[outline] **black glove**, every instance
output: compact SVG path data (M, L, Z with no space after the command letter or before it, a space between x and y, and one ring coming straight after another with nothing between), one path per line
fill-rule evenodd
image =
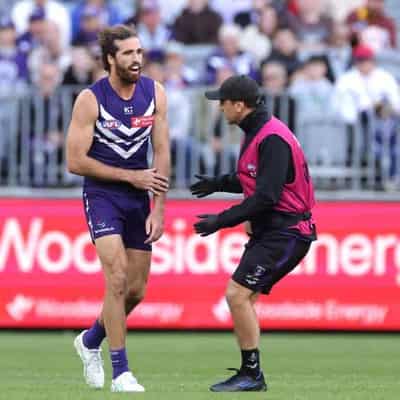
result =
M194 228L196 232L197 233L204 237L217 231L220 227L218 221L218 215L216 214L204 214L196 216L201 219L196 223L194 224Z
M190 188L191 193L198 198L201 198L213 193L219 190L219 188L218 181L216 177L211 177L203 175L195 175L195 177L199 179L199 181L191 185Z

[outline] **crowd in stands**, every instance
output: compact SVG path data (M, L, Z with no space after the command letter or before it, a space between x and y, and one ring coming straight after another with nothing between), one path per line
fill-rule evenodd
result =
M275 98L288 97L286 106L289 125L295 127L295 118L319 118L323 115L341 119L347 124L354 124L361 116L372 114L380 120L393 121L389 133L391 142L390 177L396 186L399 172L396 163L399 156L395 121L400 114L400 98L398 82L394 76L377 62L380 54L393 52L397 45L397 32L394 20L386 13L384 0L133 0L84 0L80 1L38 0L19 0L2 12L0 19L0 96L8 96L23 92L28 87L37 87L40 94L49 96L61 85L88 85L104 75L96 36L104 26L123 23L135 26L147 55L143 73L165 84L168 92L172 143L183 143L189 152L186 162L190 162L190 149L195 145L189 136L194 111L192 103L186 99L187 91L181 90L217 84L232 74L247 74L258 80L266 94ZM207 125L213 132L213 141L210 145L216 172L219 168L218 153L221 149L221 117L217 108ZM316 165L327 155L321 155L321 145L305 132L298 132L300 140L310 144L306 151ZM382 131L377 129L373 144L379 153ZM336 138L326 141L326 146L331 151ZM274 111L279 113L279 102L275 102Z

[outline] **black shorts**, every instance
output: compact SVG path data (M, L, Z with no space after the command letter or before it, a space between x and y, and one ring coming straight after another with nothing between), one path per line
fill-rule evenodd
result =
M239 265L233 274L232 279L239 284L255 292L268 294L274 285L296 267L308 252L311 242L299 236L289 235L279 232L271 232L261 238L251 238L245 246L245 250L240 261Z

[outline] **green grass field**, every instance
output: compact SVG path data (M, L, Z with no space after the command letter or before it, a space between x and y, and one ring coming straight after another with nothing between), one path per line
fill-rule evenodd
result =
M111 394L109 390L110 382L110 365L107 351L104 351L106 370L106 387L100 391L94 391L84 385L81 373L81 365L72 347L75 332L47 333L6 332L0 332L0 400L24 399L79 400L140 397L144 399L170 400L175 399L235 399L252 398L256 399L353 400L400 399L400 335L286 334L263 334L261 340L262 362L269 388L267 393L212 393L208 391L209 385L228 375L227 367L239 367L239 357L232 333L131 333L128 338L128 348L131 366L140 381L146 388L147 392L142 394Z

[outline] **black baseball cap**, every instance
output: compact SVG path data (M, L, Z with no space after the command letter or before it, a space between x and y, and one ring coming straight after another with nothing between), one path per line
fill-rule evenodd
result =
M245 101L251 104L252 103L256 104L260 96L259 86L255 80L246 75L238 75L236 76L232 76L226 79L222 84L218 90L205 91L205 97L210 100L218 100Z

